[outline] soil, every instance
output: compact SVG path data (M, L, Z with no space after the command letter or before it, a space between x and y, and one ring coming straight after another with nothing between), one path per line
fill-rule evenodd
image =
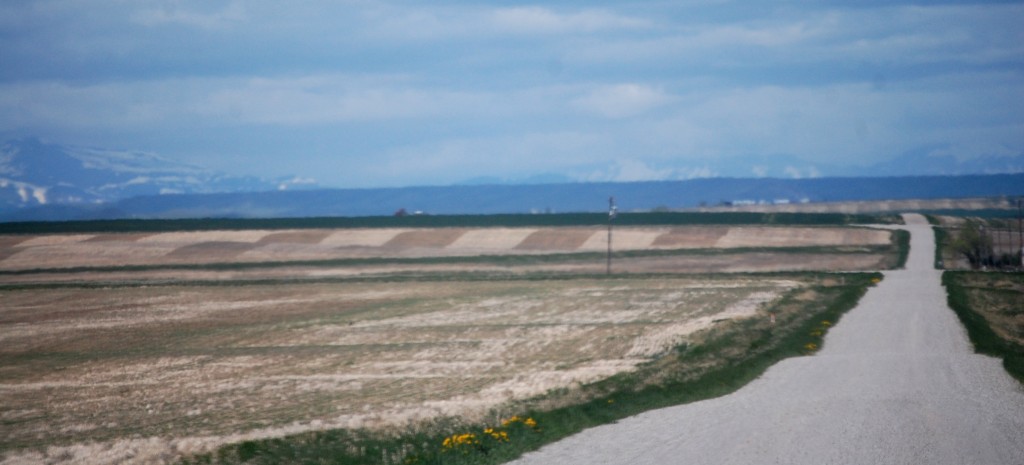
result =
M577 249L586 242L589 238L598 232L593 229L567 229L554 229L540 230L533 233L516 246L515 249L532 250L558 250L562 251L569 250L573 251Z
M214 241L212 242L202 242L180 247L167 254L166 257L172 259L181 259L185 261L225 261L234 259L243 253L253 249L257 246L251 243L223 241Z
M607 231L602 228L512 228L480 229L440 228L436 229L386 229L259 231L219 231L146 234L44 235L34 237L18 236L0 236L0 271L134 265L158 265L170 263L276 262L373 258L459 257L463 256L595 252L607 250ZM821 227L698 227L677 228L615 228L612 247L617 251L691 249L722 249L752 247L867 246L888 244L890 232L863 228ZM786 269L788 260L773 269ZM740 257L730 257L734 262L743 263ZM852 262L863 263L858 256ZM840 265L837 269L852 269Z
M616 251L651 251L651 256L615 256L612 280L586 278L606 271L603 253L555 258L544 255L603 251L607 246L605 228L388 229L178 232L174 233L0 236L0 450L6 463L163 463L225 443L327 428L402 428L410 423L445 416L474 419L507 402L629 371L722 320L764 316L764 308L787 294L803 292L822 278L752 278L743 274L696 276L692 273L800 270L863 270L881 268L891 257L868 247L889 243L890 232L859 228L716 227L624 228L614 230ZM490 260L301 264L301 260L461 257L492 255ZM863 252L771 250L812 245L864 248ZM571 279L536 280L506 278L559 272ZM219 264L220 268L183 269L165 265ZM234 267L234 263L279 262L281 266ZM397 274L416 274L418 281L393 280ZM640 273L668 273L663 276L628 277ZM118 269L125 265L149 265L146 269ZM754 253L736 247L761 247Z
M291 231L269 234L260 239L258 243L287 243L310 244L318 244L332 233L328 231L311 230L307 231Z
M466 230L458 229L440 228L442 229L429 229L415 230L403 232L396 235L390 240L384 244L384 247L397 248L412 248L416 247L431 248L444 248L451 244L464 234Z
M166 286L2 291L5 305L0 313L0 448L7 453L8 463L37 462L65 456L67 463L98 451L122 451L107 462L164 462L185 453L206 450L222 443L331 427L401 428L408 423L443 416L477 418L503 403L629 371L721 319L752 317L781 295L811 284L807 281L729 277L710 279L678 278L653 279L461 282L284 284L236 286Z

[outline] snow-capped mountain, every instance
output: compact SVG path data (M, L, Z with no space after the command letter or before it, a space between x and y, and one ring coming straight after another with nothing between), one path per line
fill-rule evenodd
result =
M34 138L7 141L0 149L0 211L41 205L70 204L100 204L140 195L183 193L246 192L277 190L300 184L311 184L310 180L292 179L269 180L252 177L231 176L202 168L173 161L152 153L133 151L122 151L66 146L42 142Z

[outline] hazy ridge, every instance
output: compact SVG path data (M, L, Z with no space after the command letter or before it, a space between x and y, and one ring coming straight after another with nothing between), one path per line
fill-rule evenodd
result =
M670 181L615 183L579 183L532 185L495 185L352 189L331 189L230 193L147 195L99 205L49 205L9 212L1 219L7 221L146 218L240 217L388 216L403 208L410 214L472 214L593 212L607 210L608 197L614 196L622 211L689 208L727 203L766 202L822 202L1015 196L1024 195L1024 174L854 178L782 179L749 179L725 178Z

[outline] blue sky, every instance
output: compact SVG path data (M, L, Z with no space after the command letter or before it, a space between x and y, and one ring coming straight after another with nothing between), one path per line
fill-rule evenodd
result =
M328 186L359 187L448 184L481 177L520 180L546 175L575 181L624 181L725 175L802 177L819 175L829 167L864 167L907 154L1024 157L1024 2L770 2L748 1L497 2L237 1L8 1L0 2L0 135L5 139L28 136L65 144L151 151L170 158L236 174L309 176Z

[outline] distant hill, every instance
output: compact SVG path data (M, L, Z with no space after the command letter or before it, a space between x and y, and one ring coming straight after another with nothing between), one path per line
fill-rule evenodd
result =
M762 202L818 202L1018 196L1024 195L1024 174L853 178L780 179L763 178L753 179L723 178L674 181L614 183L575 183L524 185L475 185L373 189L329 189L233 193L146 195L100 205L51 205L9 212L0 218L5 221L146 218L253 218L343 216L388 216L401 209L411 214L464 214L597 212L606 210L608 196L614 196L621 211L691 208L702 205L743 204Z
M741 163L758 168L758 178L701 178L689 180L609 183L575 183L562 176L551 174L519 179L478 178L453 186L364 189L310 189L316 185L297 178L264 179L231 175L173 161L153 153L68 146L27 138L5 142L0 148L0 221L148 218L247 218L390 215L399 210L432 214L468 214L593 212L606 210L608 196L615 196L622 211L687 208L728 204L823 202L1011 196L1024 195L1024 157L990 157L972 160L969 165L952 157L924 153L904 155L869 173L901 173L916 169L923 172L949 174L912 177L816 177L820 174L834 172L828 167L793 168L801 162L791 157L748 157ZM961 175L968 169L1013 172L1018 174ZM814 177L793 178L812 173Z
M266 191L290 186L293 182L287 179L267 180L251 177L233 176L173 161L152 153L66 146L44 142L34 138L7 141L0 148L0 215L29 207L54 206L49 210L70 212L82 208L89 209L139 195L254 191Z

